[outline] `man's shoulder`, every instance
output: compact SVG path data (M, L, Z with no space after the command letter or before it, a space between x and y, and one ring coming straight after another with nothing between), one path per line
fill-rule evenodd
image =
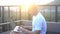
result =
M42 14L40 13L38 13L36 17L36 18L40 18L40 19L44 18Z

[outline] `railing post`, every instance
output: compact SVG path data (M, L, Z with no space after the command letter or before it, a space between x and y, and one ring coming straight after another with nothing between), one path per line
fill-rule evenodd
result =
M4 23L4 6L2 6L2 23Z
M57 6L54 7L56 7L55 10L55 20L57 23Z

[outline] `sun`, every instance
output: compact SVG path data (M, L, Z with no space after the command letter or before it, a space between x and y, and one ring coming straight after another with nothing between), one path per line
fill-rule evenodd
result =
M21 11L28 11L28 9L33 2L32 0L23 0L21 6Z

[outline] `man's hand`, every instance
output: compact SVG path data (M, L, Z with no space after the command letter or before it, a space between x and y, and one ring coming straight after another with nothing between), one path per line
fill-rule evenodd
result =
M20 34L20 33L12 31L8 34Z

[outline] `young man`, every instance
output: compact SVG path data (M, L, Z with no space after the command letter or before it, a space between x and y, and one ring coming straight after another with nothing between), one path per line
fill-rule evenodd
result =
M34 4L32 4L29 9L30 10L28 10L30 15L33 16L32 21L32 26L20 26L19 29L23 32L27 33L28 34L46 34L47 25L45 19L42 15L38 10L37 6ZM32 30L32 31L29 30L33 29Z
M24 26L20 27L20 29L21 31L26 33L29 34L46 34L47 25L45 19L39 11L38 13L38 9L36 5L34 4L32 4L29 9L29 14L33 16L32 20L33 18L32 22L32 26ZM32 31L27 30L29 29L32 29Z

